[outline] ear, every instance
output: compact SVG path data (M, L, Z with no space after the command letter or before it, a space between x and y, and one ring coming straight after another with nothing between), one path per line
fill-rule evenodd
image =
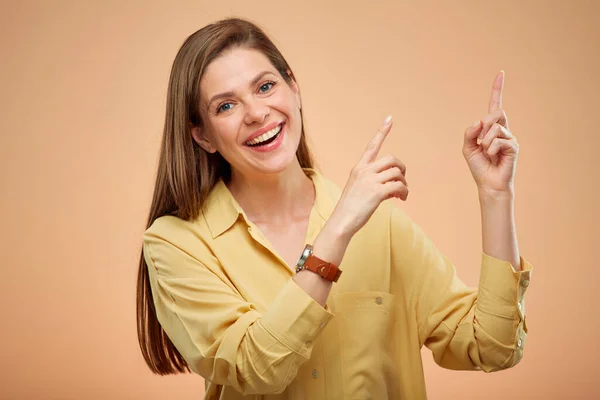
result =
M194 141L208 153L215 153L216 149L212 146L205 133L203 129L198 126L192 126L191 132L193 137Z
M289 69L287 71L288 76L291 78L290 87L291 87L294 94L299 108L301 109L302 104L301 103L300 89L293 75Z

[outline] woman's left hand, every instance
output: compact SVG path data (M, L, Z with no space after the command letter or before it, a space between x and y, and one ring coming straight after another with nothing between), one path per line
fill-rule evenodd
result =
M484 118L466 130L464 137L463 153L480 192L495 196L514 195L513 183L519 147L516 139L509 130L506 114L502 108L502 93L504 81L504 72L502 71L496 76L493 86L489 106L489 114Z

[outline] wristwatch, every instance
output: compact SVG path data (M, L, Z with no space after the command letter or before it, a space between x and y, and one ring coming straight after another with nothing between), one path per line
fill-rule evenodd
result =
M307 244L304 249L296 265L296 274L305 269L306 269L317 274L322 277L322 278L332 282L337 282L342 272L336 265L322 260L312 254L313 248L311 245Z

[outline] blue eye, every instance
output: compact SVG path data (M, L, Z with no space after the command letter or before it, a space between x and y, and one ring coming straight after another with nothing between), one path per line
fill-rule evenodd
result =
M265 93L269 91L275 84L275 82L269 81L260 86L259 90L261 93Z
M224 103L217 108L217 113L219 113L223 111L227 111L231 109L232 105L231 103Z

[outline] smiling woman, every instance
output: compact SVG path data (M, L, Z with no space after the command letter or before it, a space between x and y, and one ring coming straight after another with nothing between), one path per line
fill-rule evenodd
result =
M489 115L465 130L463 152L478 187L482 209L483 246L479 289L466 287L456 275L454 266L403 211L384 200L394 197L407 200L406 166L394 156L377 157L392 124L390 116L384 121L351 172L343 191L314 169L303 127L300 88L288 63L261 29L246 20L228 19L204 27L189 37L177 54L170 77L166 117L155 190L139 263L137 317L139 342L146 362L154 373L167 374L192 371L206 378L206 399L264 398L275 399L426 398L420 349L424 345L430 348L437 363L446 368L494 371L512 367L521 360L526 336L524 296L530 281L531 267L519 254L514 226L512 182L518 148L501 107L503 72L494 80Z
M250 175L259 175L282 172L292 163L302 135L301 105L298 87L288 67L281 74L261 51L240 47L225 51L206 67L200 82L201 99L208 99L199 106L204 112L202 126L195 126L192 130L192 134L197 143L209 153L219 152L229 163L233 174L241 174L233 177L232 182L248 181ZM285 82L284 75L289 81Z

